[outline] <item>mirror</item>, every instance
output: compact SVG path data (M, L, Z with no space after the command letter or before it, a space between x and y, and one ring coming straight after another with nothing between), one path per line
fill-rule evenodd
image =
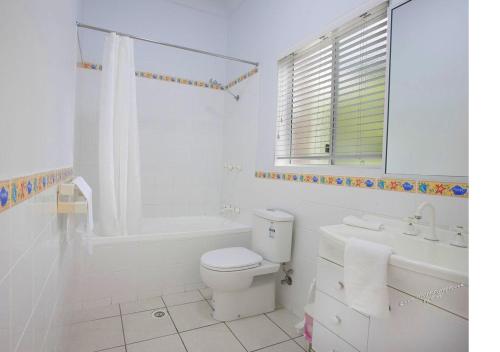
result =
M391 9L391 26L390 59L387 115L386 174L394 174L446 176L468 177L468 0L411 0Z

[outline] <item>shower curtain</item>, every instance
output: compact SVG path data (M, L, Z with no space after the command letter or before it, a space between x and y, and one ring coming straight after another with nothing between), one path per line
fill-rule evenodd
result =
M135 69L132 38L118 36L113 32L106 36L104 49L99 116L99 162L100 234L105 235L124 235L139 231L142 217L142 209L139 156Z

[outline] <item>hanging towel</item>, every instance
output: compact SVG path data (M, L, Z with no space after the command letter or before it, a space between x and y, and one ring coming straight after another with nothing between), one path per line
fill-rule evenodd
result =
M387 285L387 271L389 259L392 252L391 248L387 246L354 238L350 238L346 243L344 255L344 281L347 304L352 308L371 316L382 317L387 316L389 312L389 301Z
M372 230L379 231L383 229L383 223L375 221L367 220L354 216L348 216L343 218L343 223L347 225Z
M92 199L92 189L82 177L78 176L78 177L74 178L71 182L78 187L83 196L87 202L87 215L86 228L87 232L92 232L94 226L93 222Z

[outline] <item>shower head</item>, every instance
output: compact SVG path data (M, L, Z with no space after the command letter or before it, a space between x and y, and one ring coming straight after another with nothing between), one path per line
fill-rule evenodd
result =
M233 93L227 88L226 88L223 90L227 92L237 101L238 101L240 97L239 95L236 95ZM217 85L222 87L222 84L221 84L216 80L212 78L209 81L210 84L213 85Z
M239 101L240 96L238 95L236 95L233 93L227 88L224 90L227 91L232 97L233 95L233 98L237 101Z

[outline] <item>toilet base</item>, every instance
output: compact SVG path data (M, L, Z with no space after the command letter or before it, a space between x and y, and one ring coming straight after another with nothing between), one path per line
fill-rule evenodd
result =
M236 291L224 291L222 292L214 290L212 300L214 307L213 318L220 321L227 321L260 314L270 312L275 310L275 275L269 274L255 277L251 285L248 289Z

